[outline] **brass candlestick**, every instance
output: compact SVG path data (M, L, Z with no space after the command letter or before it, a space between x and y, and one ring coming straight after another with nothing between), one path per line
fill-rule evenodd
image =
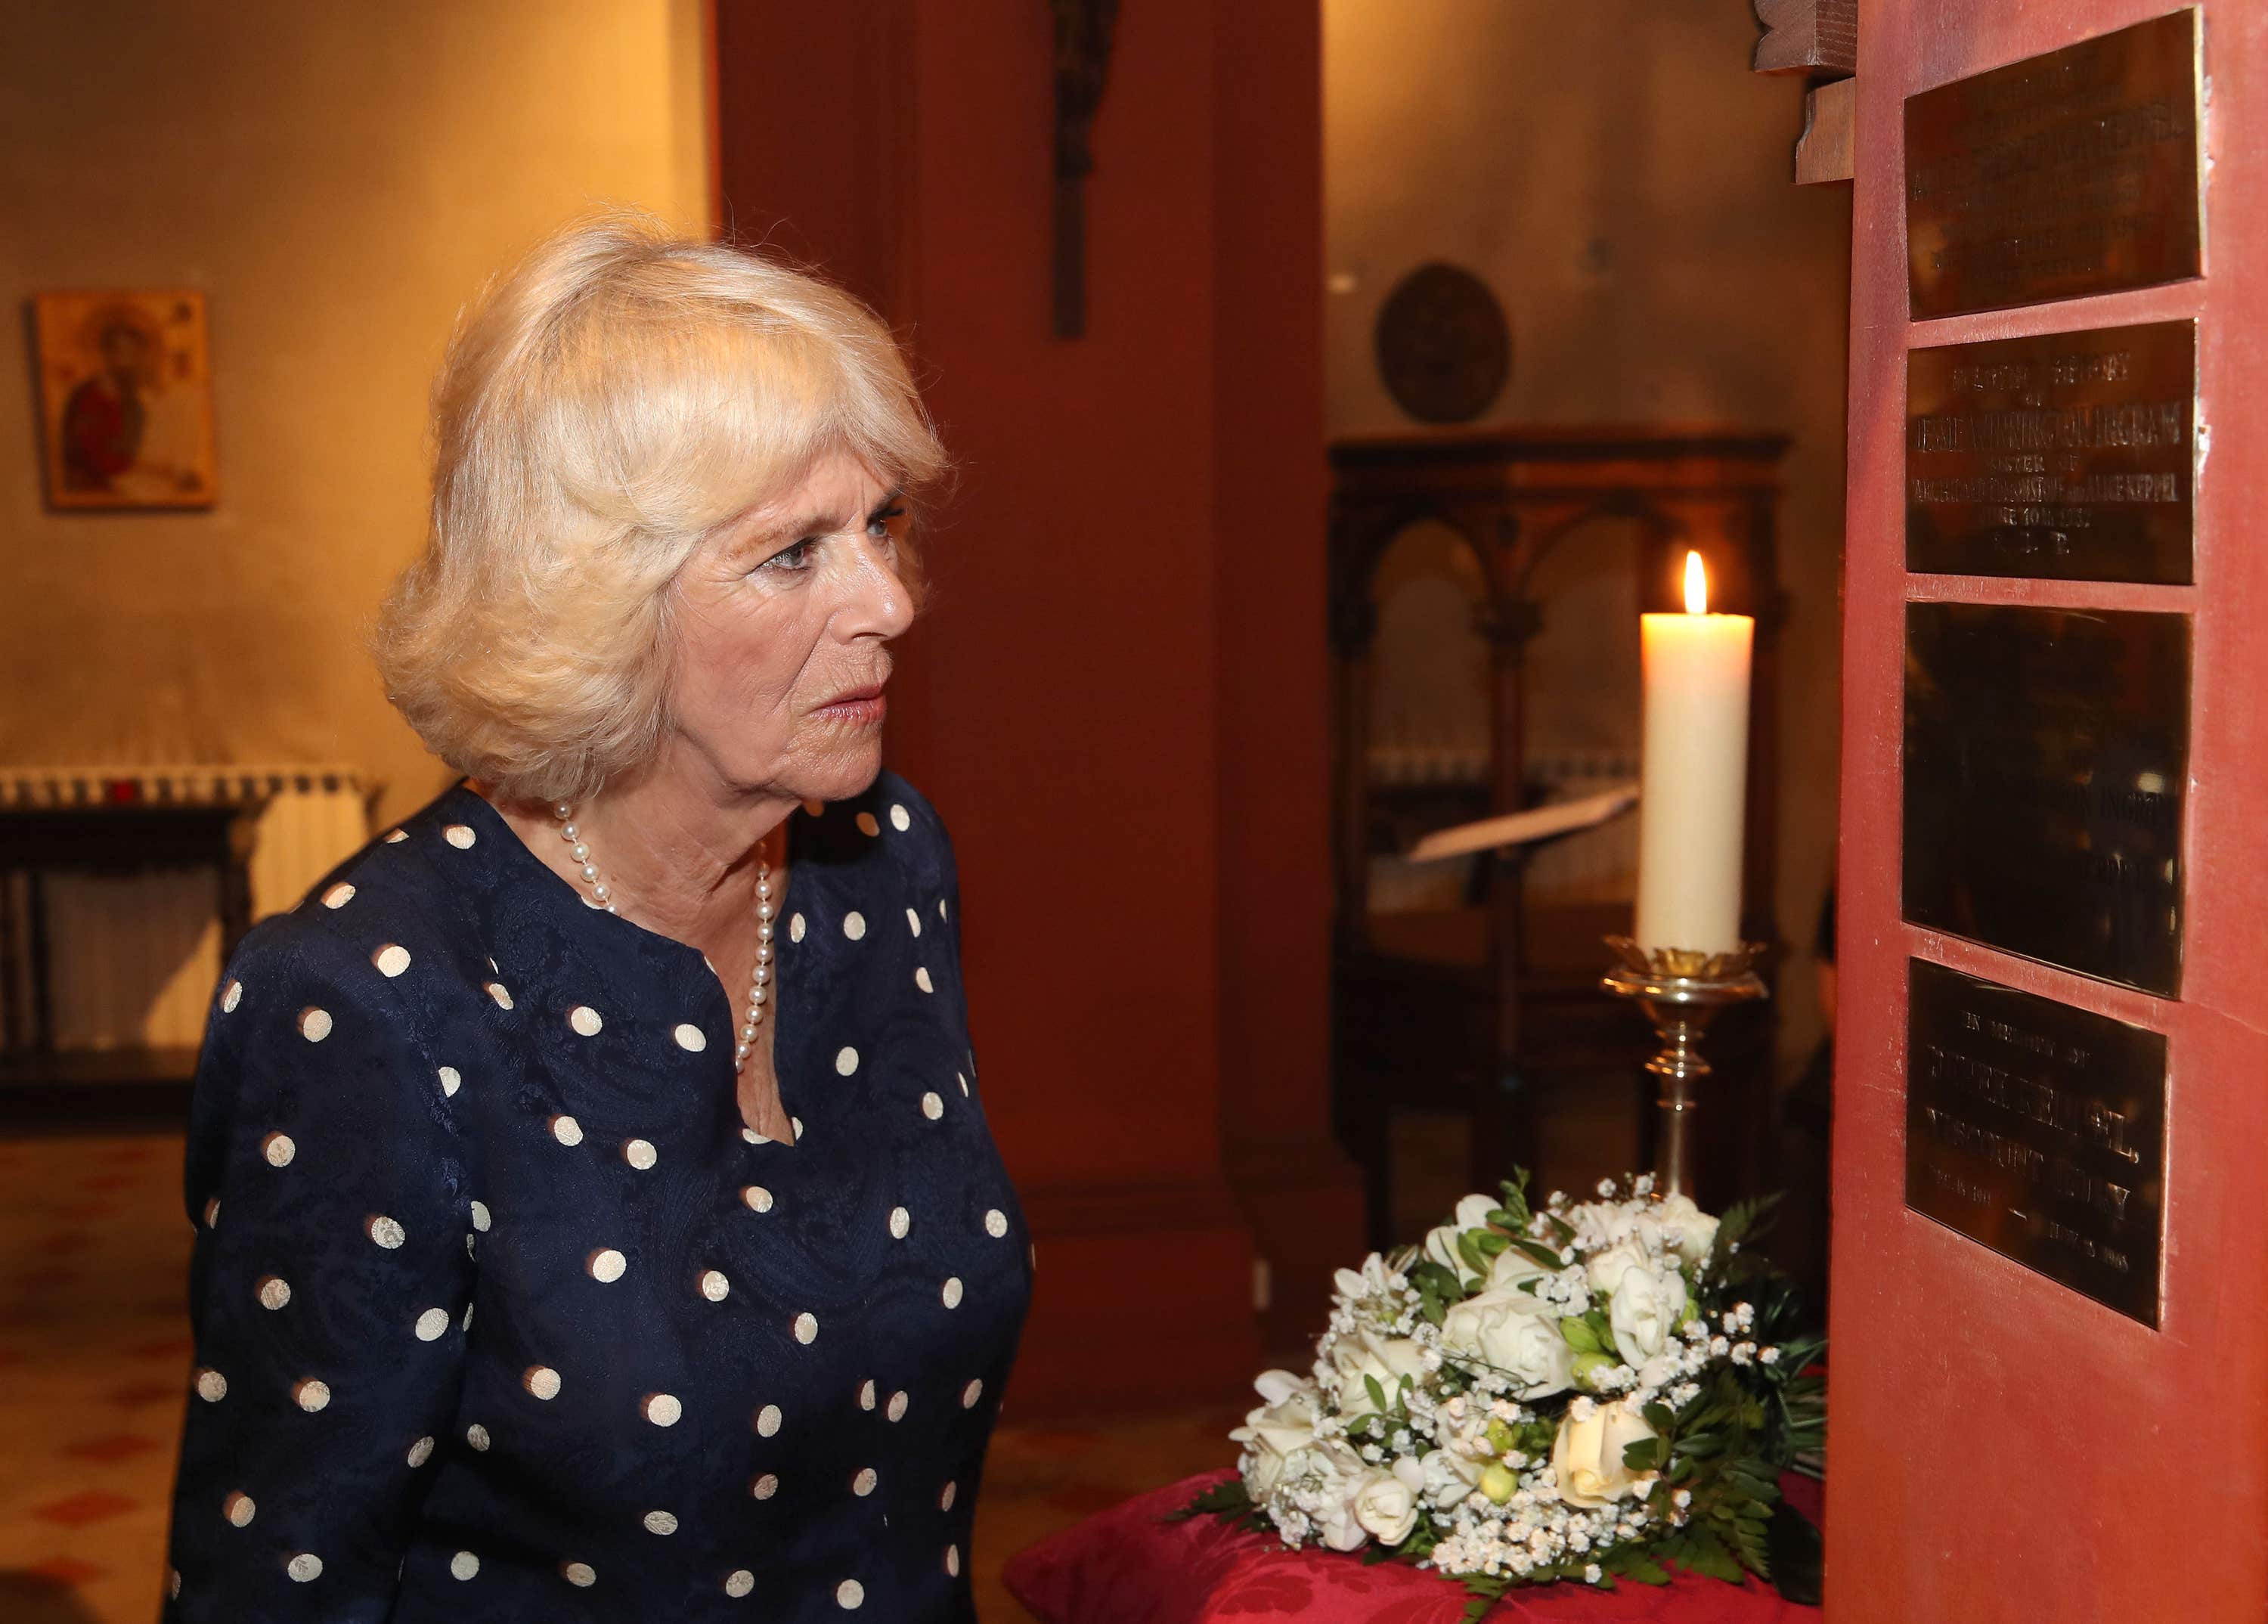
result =
M1764 949L1760 944L1745 944L1734 952L1712 956L1687 949L1642 949L1628 937L1610 936L1605 940L1621 963L1602 980L1606 991L1637 1001L1664 1044L1646 1068L1662 1081L1658 1106L1662 1113L1656 1175L1660 1192L1691 1194L1687 1119L1696 1106L1692 1084L1712 1070L1698 1049L1703 1030L1720 1008L1766 998L1770 992L1753 967Z

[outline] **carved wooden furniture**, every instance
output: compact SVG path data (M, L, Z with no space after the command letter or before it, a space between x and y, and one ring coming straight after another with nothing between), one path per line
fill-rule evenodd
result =
M1608 956L1602 936L1629 926L1629 904L1528 909L1517 851L1484 867L1465 930L1471 950L1419 956L1375 937L1367 901L1369 857L1405 840L1406 830L1383 829L1369 774L1368 716L1378 614L1372 587L1381 557L1409 526L1431 520L1452 528L1477 557L1485 593L1474 609L1491 651L1491 745L1484 804L1454 809L1473 816L1521 808L1536 794L1523 737L1524 651L1551 610L1532 587L1540 560L1588 522L1606 516L1635 521L1642 609L1676 609L1683 551L1698 548L1708 565L1712 607L1756 616L1743 910L1751 940L1773 941L1776 667L1785 597L1776 580L1775 510L1786 435L1728 428L1497 428L1359 437L1334 442L1329 572L1335 680L1335 1106L1341 1137L1366 1168L1373 1230L1383 1236L1390 1200L1387 1124L1394 1104L1455 1104L1474 1115L1474 1187L1489 1187L1513 1163L1534 1166L1539 1081L1555 1073L1638 1071L1652 1047L1642 1022L1596 988ZM1705 1198L1746 1180L1745 1143L1767 1119L1771 1015L1762 1009L1723 1027L1725 1064L1702 1123Z

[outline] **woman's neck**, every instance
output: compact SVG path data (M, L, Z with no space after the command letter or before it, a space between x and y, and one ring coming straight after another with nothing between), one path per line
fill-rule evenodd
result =
M779 846L773 835L797 805L792 800L732 792L665 764L574 808L574 822L615 906L642 926L694 946L713 957L737 946L752 930L755 878L759 845ZM592 886L565 840L552 806L498 804L498 809L539 858L587 896ZM775 869L784 865L784 852L770 848L768 860Z

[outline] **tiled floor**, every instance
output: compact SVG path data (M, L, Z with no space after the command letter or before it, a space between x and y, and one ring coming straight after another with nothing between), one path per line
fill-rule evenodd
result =
M151 1624L158 1609L170 1487L191 1352L184 1320L186 1266L191 1231L179 1196L181 1142L178 1136L58 1137L0 1140L0 1620L7 1624ZM998 1586L1000 1564L1021 1546L1144 1489L1233 1459L1223 1433L1240 1418L1227 1405L1205 1412L1099 1419L1086 1426L1005 1426L995 1443L978 1515L972 1574L986 1624L1026 1624L1027 1616Z

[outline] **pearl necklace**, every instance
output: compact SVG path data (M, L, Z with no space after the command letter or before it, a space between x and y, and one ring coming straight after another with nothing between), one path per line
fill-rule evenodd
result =
M755 1040L769 996L772 973L774 914L769 864L759 844L756 859L758 942L748 995L748 1014L738 1034L734 1059L735 1073L740 1072ZM567 843L583 879L592 890L592 904L616 915L619 912L609 886L602 881L589 845L576 823L573 805L562 801L553 808L562 839Z

